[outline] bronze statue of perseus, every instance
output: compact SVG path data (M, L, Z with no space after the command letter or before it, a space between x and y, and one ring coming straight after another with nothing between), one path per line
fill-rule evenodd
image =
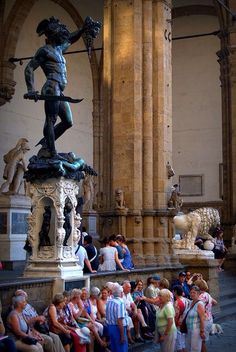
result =
M39 36L45 35L46 39L46 43L43 47L39 48L34 56L27 65L25 71L25 79L28 91L23 97L27 99L40 100L45 100L45 122L43 130L43 137L39 142L42 146L38 153L38 157L51 158L59 158L55 146L55 140L59 138L73 124L72 115L69 102L80 102L82 99L74 99L64 96L63 93L67 83L66 61L63 55L70 45L79 40L82 35L84 35L87 48L90 55L92 42L99 32L101 27L100 22L95 22L89 17L86 18L83 27L72 33L57 19L53 17L39 22L36 31ZM35 90L34 81L34 71L39 67L41 67L46 77L46 81L43 86L40 94ZM58 115L61 121L56 123Z

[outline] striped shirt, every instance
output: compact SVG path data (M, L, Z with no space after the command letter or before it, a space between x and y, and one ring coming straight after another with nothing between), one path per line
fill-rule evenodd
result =
M127 318L126 320L127 315L124 302L121 297L116 297L109 300L108 301L106 305L106 320L108 325L117 325L117 321L118 319L122 319L123 326L127 326Z
M186 320L187 327L189 331L192 331L197 328L200 329L200 320L197 309L198 305L204 305L202 301L200 301L196 303L193 308L189 309L189 313L188 314Z

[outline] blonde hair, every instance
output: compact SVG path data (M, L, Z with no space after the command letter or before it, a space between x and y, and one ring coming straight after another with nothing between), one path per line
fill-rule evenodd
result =
M172 298L170 290L166 289L161 289L159 293L159 296L163 297L161 296L167 297L168 301L171 301L171 297Z
M199 279L195 281L194 284L195 285L202 291L208 291L208 285L206 281L202 279Z
M166 278L162 278L159 283L159 287L165 289L169 289L170 285L168 280Z

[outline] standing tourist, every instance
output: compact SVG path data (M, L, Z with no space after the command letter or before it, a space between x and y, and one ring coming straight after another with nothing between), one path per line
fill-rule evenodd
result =
M194 285L190 291L190 295L192 302L186 316L187 333L186 338L186 348L188 352L201 352L202 343L205 339L205 311L203 302L199 300L200 291L199 287Z
M99 256L97 248L94 246L92 236L90 235L88 235L84 237L84 247L87 253L88 259L90 263L92 270L97 270L99 265ZM86 263L85 262L84 272L88 273L90 271L87 267Z
M101 248L100 251L100 260L101 262L98 268L98 271L116 271L117 267L118 266L121 270L125 270L120 261L118 258L118 253L116 249L116 248L111 246L108 239L106 237L103 242L105 246L106 247Z
M207 292L208 290L208 286L205 280L201 279L203 280L199 280L195 281L195 285L200 288L200 292L199 299L204 303L205 309L205 338L202 342L202 348L201 352L205 352L207 351L205 342L209 340L209 335L213 324L212 307L212 306L217 304L217 301L211 297L211 295Z
M175 315L175 311L172 303L171 302L171 292L167 289L162 289L159 294L160 300L160 306L156 313L156 332L157 340L160 344L160 348L161 352L174 352L175 348L176 336Z
M186 273L184 272L180 272L179 275L178 279L174 281L172 285L172 289L173 291L173 287L178 286L176 285L181 285L183 289L183 296L187 298L191 298L190 297L189 287L186 281Z
M126 240L124 236L119 234L119 235L116 236L116 240L118 244L119 245L120 245L123 250L124 256L122 263L122 264L125 269L130 269L128 270L134 269L134 266L132 258L131 253L127 245L126 244Z
M174 307L175 309L175 322L177 329L176 348L176 352L185 352L185 334L181 333L180 329L183 319L188 308L188 305L190 301L184 297L183 296L183 290L182 286L178 285L173 288L173 291L175 299Z
M127 352L128 350L127 330L127 326L126 311L124 302L122 298L123 294L123 288L118 284L114 284L112 289L113 297L112 299L108 300L106 307L106 318L111 346L111 352Z

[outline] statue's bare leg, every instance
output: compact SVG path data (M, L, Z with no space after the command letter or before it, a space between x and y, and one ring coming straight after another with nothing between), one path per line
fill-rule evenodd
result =
M65 131L71 127L72 127L73 123L72 114L70 106L68 102L60 102L59 108L59 112L58 114L61 120L55 127L54 130L55 136L55 140L59 138Z
M0 189L1 192L5 192L9 191L10 186L13 180L16 170L16 165L11 163L8 163L6 166L7 170L5 170L7 175L7 179L6 180L2 185Z
M9 191L15 194L19 193L21 186L23 182L24 170L23 166L20 164L17 166L17 170L14 176L13 180L14 181L10 184Z
M58 116L59 116L61 120L55 127L53 124L53 132L50 134L53 134L54 141L58 139L65 131L73 125L72 114L69 103L67 102L59 102L58 109ZM38 144L42 144L43 148L47 147L45 132L47 133L45 130L44 134L45 137L43 139L42 138ZM45 129L45 125L44 128Z

